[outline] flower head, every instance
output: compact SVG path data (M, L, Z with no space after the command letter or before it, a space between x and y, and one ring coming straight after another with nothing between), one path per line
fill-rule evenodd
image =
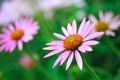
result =
M119 16L113 16L115 15L111 12L105 12L104 15L102 11L100 11L99 14L99 20L98 20L92 15L91 14L89 18L95 25L96 23L95 30L93 30L99 32L100 31L104 31L106 35L115 36L115 32L114 34L113 30L117 30L120 26L120 21Z
M63 35L56 33L54 33L54 37L55 36L59 39L61 40L56 40L46 44L47 45L50 47L46 47L42 49L47 50L53 50L53 51L43 57L46 58L52 56L59 53L62 53L57 59L55 62L53 67L54 67L58 64L60 63L61 66L67 59L66 69L66 71L69 67L73 59L73 58L75 54L75 58L78 65L81 70L83 66L82 58L80 54L83 53L85 53L87 51L92 51L92 48L89 46L94 45L95 45L99 43L98 41L92 40L103 35L105 33L103 32L96 32L92 34L90 34L93 29L94 29L95 25L90 23L90 21L87 21L86 23L85 17L81 24L77 32L77 29L76 22L77 21L73 20L72 25L72 27L69 23L66 30L63 26L62 28L62 32L65 34Z
M36 34L37 34L39 27L37 23L38 22L35 22L31 19L20 19L22 20L18 21L14 24L14 27L13 25L9 25L8 28L5 28L1 31L4 33L0 34L0 51L3 51L4 50L8 52L12 52L15 48L17 45L20 51L21 50L23 49L23 42L27 43L28 42L34 38L32 37Z

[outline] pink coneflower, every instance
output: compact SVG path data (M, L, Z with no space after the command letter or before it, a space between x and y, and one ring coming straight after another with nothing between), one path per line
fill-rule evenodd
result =
M95 30L93 30L99 32L100 31L104 31L106 35L115 36L115 32L114 34L113 30L117 30L120 26L120 21L119 16L113 16L115 15L111 12L105 12L104 15L102 11L100 11L99 14L99 20L98 20L92 15L91 14L89 18L95 25L96 23Z
M68 23L67 30L63 27L62 26L62 30L64 34L64 35L59 34L55 33L54 32L54 36L55 36L61 40L56 40L46 44L50 47L46 47L42 49L47 50L53 50L53 51L43 57L46 58L52 56L59 53L62 53L57 59L54 64L53 67L53 68L58 64L60 63L61 66L67 59L68 57L68 60L66 66L66 70L68 69L73 59L73 58L75 54L75 57L78 67L82 70L83 65L82 58L80 54L83 53L85 53L87 51L92 51L92 48L89 46L94 45L95 45L99 43L99 42L92 39L102 36L105 33L101 32L96 32L92 34L90 34L93 29L95 26L94 24L90 24L90 21L87 21L86 23L85 17L81 24L79 30L78 28L78 33L77 30L76 23L75 19L72 23L72 26L69 24Z
M4 51L8 52L12 52L16 47L17 45L18 47L18 49L21 50L23 49L23 42L27 43L28 42L34 38L32 37L36 34L37 34L39 27L37 23L38 22L35 22L31 19L21 19L21 20L16 22L14 25L13 27L13 25L9 25L8 28L5 28L1 31L4 33L0 34L0 51L6 50Z
M35 67L35 64L33 60L26 54L24 55L20 58L19 63L23 66L29 69L31 69Z

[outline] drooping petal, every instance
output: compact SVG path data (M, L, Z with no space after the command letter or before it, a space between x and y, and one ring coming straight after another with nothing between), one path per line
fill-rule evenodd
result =
M66 65L66 70L69 68L72 62L74 54L74 52L72 52L69 57Z
M23 44L21 40L19 40L18 43L18 49L21 50L23 49Z
M113 38L115 35L115 33L113 31L109 30L108 30L104 33L107 35L111 35Z
M44 58L46 58L52 56L61 52L65 50L64 48L60 48L60 49L55 50L51 52L44 56Z
M75 52L75 56L76 62L79 68L82 70L83 66L82 58L79 52L76 50Z
M57 33L53 33L54 35L55 36L60 39L63 40L66 38L66 37L62 35Z
M59 64L62 59L62 57L63 59L65 55L66 57L66 52L63 52L57 59L54 64L53 67L53 68L57 65Z
M72 51L66 51L66 53L63 57L60 63L61 66L67 59L71 52Z

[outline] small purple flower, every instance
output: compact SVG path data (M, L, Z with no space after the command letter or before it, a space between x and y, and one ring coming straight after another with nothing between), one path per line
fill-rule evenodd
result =
M38 26L37 22L34 22L33 19L20 19L22 20L18 21L14 24L14 27L13 25L9 25L8 28L5 28L1 31L4 33L0 34L0 51L6 50L4 51L8 52L12 52L16 47L17 45L18 47L18 49L21 50L23 49L23 42L27 43L28 42L32 40L34 35L38 33L39 26Z

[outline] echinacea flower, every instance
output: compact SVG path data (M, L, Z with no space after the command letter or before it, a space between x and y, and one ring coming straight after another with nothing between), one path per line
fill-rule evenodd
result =
M25 54L19 59L19 63L23 66L29 69L31 69L35 67L35 65L34 61L30 58L31 57L26 54Z
M0 34L0 51L6 50L4 51L8 52L12 52L16 47L17 45L18 47L18 49L21 50L23 49L23 42L27 43L28 42L32 40L34 36L34 35L38 33L39 26L38 26L37 22L34 22L33 19L22 19L20 20L14 23L16 24L13 25L9 25L8 28L6 28L2 29L2 32L4 33Z
M82 71L83 65L82 58L80 54L83 53L85 53L87 51L92 51L92 48L89 46L94 45L95 45L99 43L98 41L94 40L93 39L97 38L103 35L105 33L103 32L96 32L92 34L90 34L93 29L94 29L95 25L90 23L90 21L87 21L87 23L85 17L81 24L77 32L77 29L76 22L77 21L73 20L72 25L72 27L69 23L66 30L63 26L62 28L62 32L65 34L63 35L56 33L54 33L54 37L55 36L59 39L61 40L56 40L46 44L47 45L50 47L46 47L42 49L47 50L53 50L53 51L43 57L46 58L52 56L59 53L62 53L57 59L54 64L53 67L53 68L58 64L60 63L61 66L67 59L66 69L66 71L69 67L73 59L73 58L75 54L75 58L78 66Z
M91 14L89 18L95 25L96 23L95 27L94 32L97 31L97 32L102 31L104 31L106 35L115 36L115 32L114 34L113 30L117 30L120 26L120 21L119 16L114 16L113 12L107 12L103 13L101 10L99 13L99 20L98 20L92 15Z

